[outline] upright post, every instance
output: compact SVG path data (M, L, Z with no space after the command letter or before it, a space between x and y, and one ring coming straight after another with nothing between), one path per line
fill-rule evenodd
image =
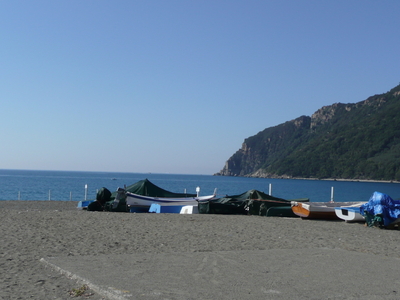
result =
M70 191L70 201L72 201L72 191Z
M269 187L269 195L272 196L272 185L270 182Z
M89 185L85 184L85 195L84 199L86 202L87 198L87 192L88 186Z
M20 191L18 191L18 200L20 200Z
M51 190L49 190L49 202L51 199Z
M198 187L196 187L197 198L198 196L199 198L200 189L199 185Z
M333 203L334 201L334 187L331 187L331 198L330 202Z

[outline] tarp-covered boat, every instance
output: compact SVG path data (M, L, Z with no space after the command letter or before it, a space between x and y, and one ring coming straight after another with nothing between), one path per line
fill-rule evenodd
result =
M146 209L150 208L151 204L175 203L184 202L192 202L196 203L196 201L201 200L207 200L215 198L216 190L213 195L203 196L199 196L196 194L180 193L176 193L165 190L159 187L152 183L147 179L145 179L140 181L125 188L126 200L128 206Z
M203 196L198 196L197 194L183 193L176 193L165 190L155 185L147 179L145 179L123 188L118 188L116 192L111 193L107 188L103 187L97 194L95 201L83 201L78 204L78 208L83 209L87 209L90 211L104 211L102 210L113 211L148 212L151 205L154 204L167 205L176 203L180 203L183 206L191 204L197 207L197 200L207 200L215 198L216 188L213 195Z
M200 214L233 214L271 216L282 216L295 217L290 208L291 204L291 200L287 200L280 198L274 197L257 190L250 190L241 194L237 195L226 196L222 198L208 200L206 201L199 201L198 208ZM308 202L310 199L298 199L295 201L304 202ZM274 210L269 213L270 208L275 208Z
M384 227L389 228L400 225L400 200L393 200L389 195L382 193L378 192L374 192L367 203L363 204L360 208L360 213L364 216L367 223L369 227Z

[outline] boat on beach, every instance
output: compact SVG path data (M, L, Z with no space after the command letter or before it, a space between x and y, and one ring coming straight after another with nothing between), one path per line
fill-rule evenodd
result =
M198 202L199 213L204 214L234 214L249 215L270 216L297 217L290 209L292 200L290 200L274 197L261 191L255 190L249 190L241 194L235 195L226 195L225 197L207 200ZM293 200L293 201L302 202L309 202L308 198L307 198Z
M399 228L400 226L400 200L393 200L389 195L375 191L368 201L360 207L360 213L365 217L366 223L369 227L377 227L390 229Z
M339 218L346 221L347 222L364 222L365 220L364 216L361 213L361 209L360 209L362 204L367 203L365 202L359 202L361 203L350 206L336 207L335 208L335 212L338 217Z
M217 189L214 189L213 195L199 196L200 189L198 186L196 189L197 194L179 193L170 192L159 187L154 184L147 179L144 179L124 188L118 187L117 191L111 193L104 187L96 194L96 200L84 201L79 201L77 208L79 209L96 210L119 211L142 212L149 212L150 207L154 204L158 205L163 208L158 208L158 212L168 211L172 206L180 206L179 212L183 206L197 206L199 201L205 201L216 198ZM103 191L108 191L109 194L106 200L102 195ZM192 207L189 211L196 211ZM91 208L94 204L96 204L96 207Z
M197 194L177 193L167 191L157 186L152 183L147 179L145 179L123 189L125 193L126 198L126 202L129 207L140 209L149 209L152 204L158 204L162 205L165 204L178 203L176 204L182 203L183 204L192 203L197 205L197 201L204 201L214 199L216 196L217 188L212 195L203 196L199 196L199 190L201 189L197 188Z
M158 197L144 196L129 192L126 192L126 201L128 206L142 207L149 208L152 204L156 204L185 203L185 204L188 202L197 203L197 201L201 201L213 199L215 198L215 194L206 196L182 197L183 198L175 197L171 198L167 197Z
M360 206L366 202L311 202L305 203L294 201L292 201L291 205L293 213L303 218L313 219L330 220L341 220L336 213L336 209L343 207L355 207L358 205Z

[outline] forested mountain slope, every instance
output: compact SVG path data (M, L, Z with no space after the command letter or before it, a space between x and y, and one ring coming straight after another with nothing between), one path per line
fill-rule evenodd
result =
M302 116L294 120L286 122L277 126L268 128L246 139L239 150L229 158L222 170L214 175L260 177L289 178L330 178L353 179L386 180L400 180L400 84L387 93L370 97L363 101L353 104L336 103L330 106L324 106L311 116Z

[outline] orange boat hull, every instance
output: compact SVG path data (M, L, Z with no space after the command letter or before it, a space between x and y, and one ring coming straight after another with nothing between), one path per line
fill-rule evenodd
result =
M292 211L298 216L302 218L314 219L333 220L339 220L339 217L336 215L334 207L326 207L322 208L320 207L312 207L314 206L308 204L304 205L301 203L297 203L296 205L292 205Z

